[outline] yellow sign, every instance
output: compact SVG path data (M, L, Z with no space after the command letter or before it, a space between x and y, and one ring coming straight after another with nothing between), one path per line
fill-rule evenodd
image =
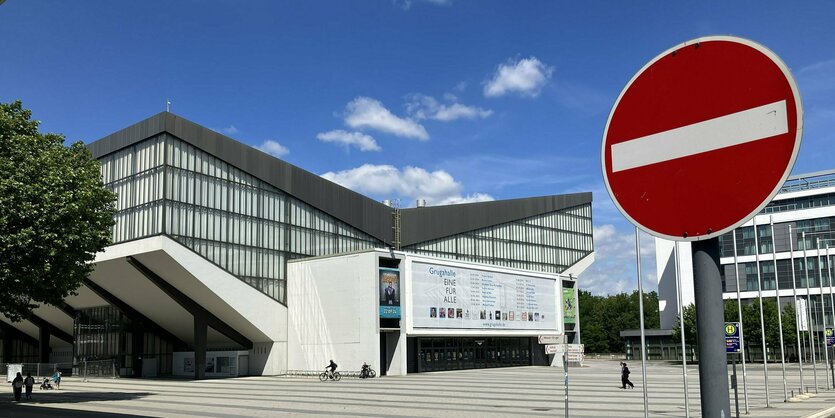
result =
M726 323L725 328L726 335L735 335L737 330L737 327L733 324L727 324Z

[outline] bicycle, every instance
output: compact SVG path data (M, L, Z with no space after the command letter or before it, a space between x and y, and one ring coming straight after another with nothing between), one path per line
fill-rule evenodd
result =
M376 371L370 367L366 368L368 369L361 370L359 377L364 379L365 378L372 378L376 377Z
M339 381L341 378L341 374L338 372L332 372L326 370L326 371L322 372L319 376L320 381L327 381L328 379L336 381Z

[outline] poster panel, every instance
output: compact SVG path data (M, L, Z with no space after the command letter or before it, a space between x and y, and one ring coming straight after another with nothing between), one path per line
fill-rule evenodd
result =
M562 288L563 306L564 324L576 324L576 299L575 297L574 288Z
M399 269L385 268L380 267L379 270L379 310L380 318L401 318L400 305L401 290L400 283L400 273Z
M557 330L558 312L556 308L556 284L554 279L420 262L412 262L411 285L413 326L421 328L535 330Z

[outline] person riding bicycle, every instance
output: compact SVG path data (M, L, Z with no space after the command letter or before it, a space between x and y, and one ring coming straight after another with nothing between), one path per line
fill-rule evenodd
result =
M332 376L333 374L337 369L337 365L331 358L330 363L326 368L326 371L330 371L329 372Z

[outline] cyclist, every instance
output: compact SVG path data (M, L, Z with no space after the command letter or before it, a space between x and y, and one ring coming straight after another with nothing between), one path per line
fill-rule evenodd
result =
M333 374L336 370L337 369L337 365L331 358L330 363L326 368L326 371L329 371L330 375L333 376Z

